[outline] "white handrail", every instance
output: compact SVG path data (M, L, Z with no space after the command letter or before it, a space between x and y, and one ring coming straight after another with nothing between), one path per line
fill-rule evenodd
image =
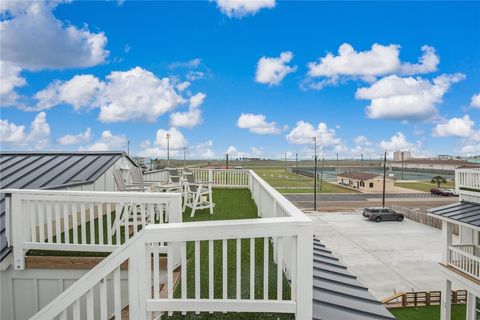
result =
M450 246L449 249L449 253L448 264L453 267L479 280L480 280L480 257L465 251L458 247Z
M8 240L13 249L14 263L15 269L24 270L24 254L29 249L110 252L129 238L131 233L135 234L142 228L151 223L182 222L181 193L103 192L51 190L2 189L6 196Z

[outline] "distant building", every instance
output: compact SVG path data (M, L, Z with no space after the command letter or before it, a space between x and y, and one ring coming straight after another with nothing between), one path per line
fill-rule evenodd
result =
M140 167L144 169L148 169L151 168L151 159L146 157L132 157L132 160Z
M376 173L358 172L345 172L337 175L337 182L342 185L348 186L362 191L369 192L383 192L383 175L377 174ZM386 178L385 184L385 188L386 192L394 192L394 182L391 178Z
M411 158L411 152L409 151L395 151L393 157L394 157L394 161L403 161L407 160Z
M472 163L470 163L465 160L452 160L440 159L418 158L412 158L407 160L401 161L394 161L390 164L392 168L402 168L402 164L405 171L419 171L444 172L453 173L455 169L462 167L467 167L465 168L476 166Z

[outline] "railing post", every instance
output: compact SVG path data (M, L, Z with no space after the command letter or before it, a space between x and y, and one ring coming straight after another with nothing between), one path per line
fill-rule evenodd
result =
M296 319L312 319L313 276L313 229L311 224L307 225L307 226L300 228L297 237L296 278L297 276L296 289Z
M24 270L25 266L24 255L24 247L23 247L25 226L24 215L31 213L24 211L22 207L22 202L21 195L12 194L11 197L9 212L5 213L10 216L11 222L11 226L6 226L7 228L11 227L12 229L10 233L10 236L12 240L14 264L16 270ZM35 226L30 226L30 228L35 228ZM30 224L30 221L27 222Z
M210 181L215 185L214 181L213 180L213 171L214 170L210 169L208 171L208 179L206 180Z
M182 200L181 196L178 197L171 201L170 206L170 210L173 214L173 219L169 220L169 223L180 223L183 221L182 216ZM173 247L172 248L172 253L171 257L174 266L179 266L181 262L181 249L179 241L168 245Z
M146 261L145 257L146 253L146 245L144 241L140 241L133 252L128 261L128 286L129 308L129 317L133 319L146 319L146 307L147 291L146 286L148 285L146 277Z

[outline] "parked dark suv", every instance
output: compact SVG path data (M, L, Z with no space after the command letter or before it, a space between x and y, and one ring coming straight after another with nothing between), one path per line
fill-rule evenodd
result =
M386 221L398 221L400 222L404 220L404 215L393 210L394 209L378 207L374 207L370 208L365 208L362 215L364 217L377 222Z

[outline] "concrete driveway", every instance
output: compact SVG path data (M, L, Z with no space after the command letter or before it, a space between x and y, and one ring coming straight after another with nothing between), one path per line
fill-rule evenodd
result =
M370 291L379 300L401 291L415 291L440 290L442 275L438 263L441 259L441 230L406 219L402 222L384 222L378 223L365 220L360 213L347 213L343 212L333 213L309 213L314 222L314 232L318 237L350 270Z

